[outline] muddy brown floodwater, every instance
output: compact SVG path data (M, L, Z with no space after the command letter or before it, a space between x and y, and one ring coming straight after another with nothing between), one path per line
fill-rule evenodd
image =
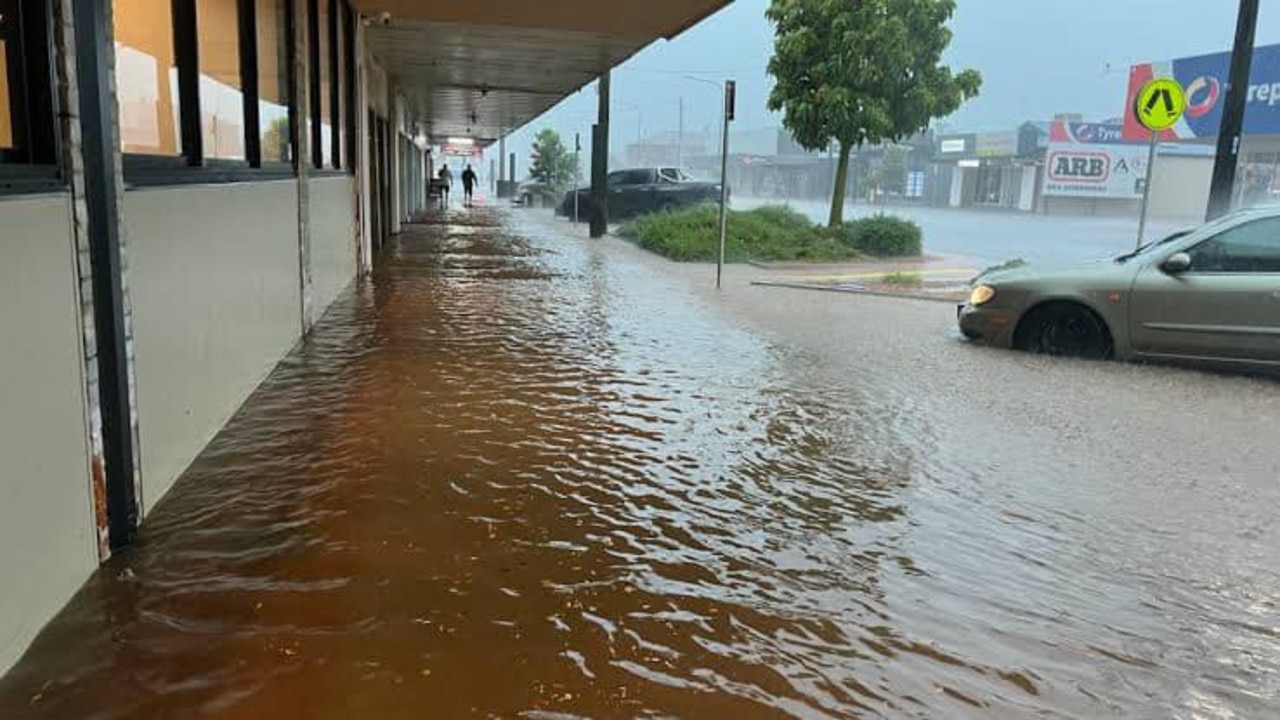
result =
M2 718L570 718L1101 717L1275 717L1280 649L1274 527L1276 475L1233 484L1231 493L1249 492L1250 517L1184 516L1117 491L1083 510L1071 485L1114 472L1082 459L1065 468L1032 448L1037 420L1006 442L985 441L966 423L945 423L929 398L944 369L902 364L891 382L843 372L820 355L770 339L689 288L684 274L613 243L587 244L538 224L479 211L411 228L386 253L375 276L337 303L311 338L282 363L149 518L141 542L99 571L0 684ZM1162 371L1106 369L1118 389L1167 383ZM1177 505L1187 499L1131 473L1134 483ZM934 321L919 313L895 322L901 338ZM1277 467L1265 447L1246 471ZM868 312L881 319L902 301L876 301ZM927 329L944 357L959 344ZM991 402L991 415L1015 412L1007 400ZM886 358L901 350L891 338L879 345Z

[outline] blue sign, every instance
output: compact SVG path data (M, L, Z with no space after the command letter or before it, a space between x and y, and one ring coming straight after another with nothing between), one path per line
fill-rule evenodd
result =
M1188 104L1184 118L1173 131L1176 137L1188 139L1216 137L1219 131L1227 92L1231 54L1227 52L1177 59L1170 62L1141 64L1132 68L1127 108L1131 108L1138 91L1146 82L1157 77L1172 77L1182 85L1187 94ZM1251 135L1280 134L1280 44L1255 48L1247 91L1244 133ZM1146 135L1130 120L1125 125L1126 139L1138 139Z

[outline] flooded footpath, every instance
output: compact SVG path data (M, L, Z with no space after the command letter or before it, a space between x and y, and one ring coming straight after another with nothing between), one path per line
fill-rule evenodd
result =
M149 518L139 544L102 567L0 684L0 718L580 718L1111 717L1250 718L1280 716L1280 445L1280 383L1157 368L1050 361L976 349L956 340L946 305L749 287L740 268L722 298L701 288L703 269L670 265L614 240L590 243L549 221L477 210L452 212L439 224L408 226L381 259L375 275L337 302L312 336L282 363Z

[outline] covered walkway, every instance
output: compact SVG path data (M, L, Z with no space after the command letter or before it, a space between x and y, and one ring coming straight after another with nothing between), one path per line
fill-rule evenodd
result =
M35 636L100 564L131 546L173 486L277 364L300 342L315 351L311 332L345 291L374 273L374 260L401 248L395 238L427 202L427 180L444 148L477 155L654 41L675 36L727 4L728 0L657 0L637 5L591 2L370 0L2 0L0 9L0 112L0 332L0 377L0 461L7 470L0 488L0 576L7 580L0 606L0 675L24 654ZM345 442L351 431L331 409L324 426ZM332 443L307 424L308 436L328 452ZM391 423L370 405L366 425Z
M766 608L797 600L763 584L733 582L761 560L746 519L769 510L771 484L779 472L818 472L821 457L806 448L809 423L781 408L764 410L752 401L768 351L748 334L724 330L667 280L608 255L609 251L490 211L452 211L431 225L407 225L373 276L338 300L310 337L287 357L155 509L137 545L101 568L0 685L0 717L131 718L209 713L222 717L307 717L311 718L508 717L539 711L598 717L635 717L654 710L689 717L768 716L768 693L790 694L780 672L751 658L750 634L782 627ZM740 605L734 596L762 593L763 606ZM891 516L891 510L858 505L844 510ZM757 445L766 434L791 437Z
M1055 361L975 348L955 339L949 308L934 303L750 287L755 268L730 266L724 292L711 291L712 267L672 264L618 240L589 241L567 223L532 211L453 210L410 226L386 248L374 273L341 295L310 336L283 361L153 511L137 543L100 568L0 685L0 717L60 720L207 716L221 718L749 718L1141 716L1216 707L1243 717L1268 717L1279 695L1275 638L1277 457L1265 444L1280 431L1280 391L1274 383L1161 368ZM1183 411L1168 412L1170 387L1181 395Z

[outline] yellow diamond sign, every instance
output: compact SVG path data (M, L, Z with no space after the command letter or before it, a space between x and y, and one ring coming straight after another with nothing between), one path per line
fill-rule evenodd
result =
M1159 132L1172 128L1182 116L1186 108L1186 95L1183 88L1177 81L1167 78L1160 78L1147 83L1138 94L1134 108L1135 116L1142 126L1154 132Z

